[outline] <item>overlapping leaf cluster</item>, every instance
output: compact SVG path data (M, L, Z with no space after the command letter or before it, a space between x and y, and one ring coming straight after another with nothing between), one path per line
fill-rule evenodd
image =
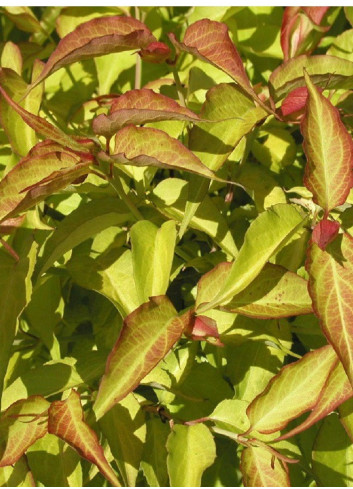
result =
M2 7L0 13L0 287L0 481L3 486L242 486L352 486L353 394L353 237L353 167L352 114L353 52L352 9L335 7L131 7Z

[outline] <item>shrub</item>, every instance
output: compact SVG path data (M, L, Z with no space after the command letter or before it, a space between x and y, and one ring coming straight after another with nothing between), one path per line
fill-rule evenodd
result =
M352 481L353 397L353 288L352 99L353 61L352 8L329 7L130 7L1 7L0 132L0 285L1 484L7 486L169 486L350 486Z

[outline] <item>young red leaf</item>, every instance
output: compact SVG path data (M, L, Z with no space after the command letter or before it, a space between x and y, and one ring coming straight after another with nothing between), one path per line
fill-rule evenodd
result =
M201 175L211 179L217 179L213 172L206 167L198 158L179 141L171 137L163 131L151 128L143 127L137 127L130 125L120 130L116 135L115 146L115 154L109 157L117 163L138 166L154 166L162 168L174 169L187 171Z
M169 299L165 296L150 297L149 302L142 305L125 318L123 327L116 343L108 358L105 372L100 385L94 408L97 419L102 417L111 407L122 399L130 392L138 386L140 382L165 356L182 335L190 320L190 314L186 313L182 316L178 316L177 312Z
M212 344L218 346L223 347L224 345L220 340L216 321L213 319L202 315L200 315L196 317L195 316L194 321L190 322L189 326L185 332L186 336L193 340L198 341L207 341ZM208 338L212 338L211 340Z
M273 455L272 451L263 446L251 446L244 449L241 456L241 463L240 467L243 477L243 482L245 487L290 487L290 483L287 466L284 462Z
M0 183L0 221L28 208L56 190L63 188L83 174L87 174L89 171L90 160L80 163L80 157L73 153L62 151L46 152L41 153L42 145L38 149L38 156L36 156L37 151L33 150L33 155L22 159L3 179Z
M93 129L95 133L109 138L123 127L129 124L139 125L149 122L153 122L167 120L184 120L194 122L200 121L200 117L188 109L181 106L172 99L148 89L142 89L138 90L132 90L125 93L114 101L109 115L101 114L93 120Z
M315 86L305 71L305 79L308 90L308 97L305 114L301 123L301 131L304 138L303 145L307 160L304 180L307 187L313 194L313 200L324 209L326 215L334 208L344 203L353 184L353 143L352 138L342 122L337 108L333 106L329 100L325 98Z
M11 405L0 417L0 467L2 467L16 463L30 446L37 440L45 435L48 430L47 413L50 403L40 396L32 396L27 399L20 400Z
M142 48L139 54L144 61L155 63L161 63L165 61L169 58L170 54L170 48L165 44L161 42L154 41L145 48Z
M282 368L280 372L272 378L264 391L252 401L247 410L247 414L251 424L249 432L256 431L263 433L272 433L282 429L293 419L305 412L314 408L320 397L324 385L331 371L336 365L338 360L334 350L330 345L326 346L308 353L301 359Z
M313 239L309 248L306 266L309 276L309 292L313 302L314 313L319 317L321 327L328 340L335 349L344 367L352 385L353 385L353 330L352 319L353 297L351 288L353 283L353 239L347 232L339 235L323 250Z
M86 151L85 146L77 142L58 128L46 121L46 120L27 111L13 100L8 95L1 85L1 77L0 79L0 92L8 104L19 114L26 124L43 136L57 142L62 145L76 151ZM0 73L1 75L1 68Z
M120 483L105 457L97 436L93 429L88 426L84 420L84 416L79 395L75 390L72 390L68 398L63 401L54 401L49 408L48 428L48 432L57 436L62 439L74 448L82 457L95 464L106 479L115 487L121 487Z
M299 425L277 439L278 440L286 439L309 428L314 424L326 416L333 411L344 402L353 396L353 390L341 362L338 362L334 369L330 373L321 392L320 396L317 403L307 418Z
M325 250L327 245L335 239L338 234L340 227L339 223L337 221L333 221L326 219L321 220L315 227L312 233L312 241L318 245L322 250Z
M257 100L259 100L253 89L246 73L240 56L229 36L228 28L226 24L207 19L203 19L194 23L187 28L184 36L183 43L179 43L176 39L173 33L169 34L170 39L178 51L185 51L197 57L203 61L207 62L222 70L232 78L248 93Z
M31 86L31 89L37 85L51 74L62 67L75 62L111 53L114 53L141 48L145 48L156 40L145 24L131 17L121 16L108 16L95 18L78 26L75 30L63 38L49 58L43 70L40 75Z

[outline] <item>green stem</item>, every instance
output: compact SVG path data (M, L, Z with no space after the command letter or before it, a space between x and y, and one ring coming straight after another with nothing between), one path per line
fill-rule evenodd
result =
M186 107L185 97L184 96L181 82L179 76L178 72L175 65L174 65L172 69L175 82L177 90L179 100L180 104L184 107Z
M144 218L143 216L132 201L128 195L125 191L121 182L120 177L114 177L116 178L109 179L109 182L114 189L130 210L134 217L138 220L143 220Z

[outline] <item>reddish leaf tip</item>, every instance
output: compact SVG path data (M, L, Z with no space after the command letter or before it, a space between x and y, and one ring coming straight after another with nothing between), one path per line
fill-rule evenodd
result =
M337 235L339 231L340 226L338 222L329 220L328 219L324 219L317 224L314 229L312 235L312 242L316 243L319 247L323 250L334 240Z

